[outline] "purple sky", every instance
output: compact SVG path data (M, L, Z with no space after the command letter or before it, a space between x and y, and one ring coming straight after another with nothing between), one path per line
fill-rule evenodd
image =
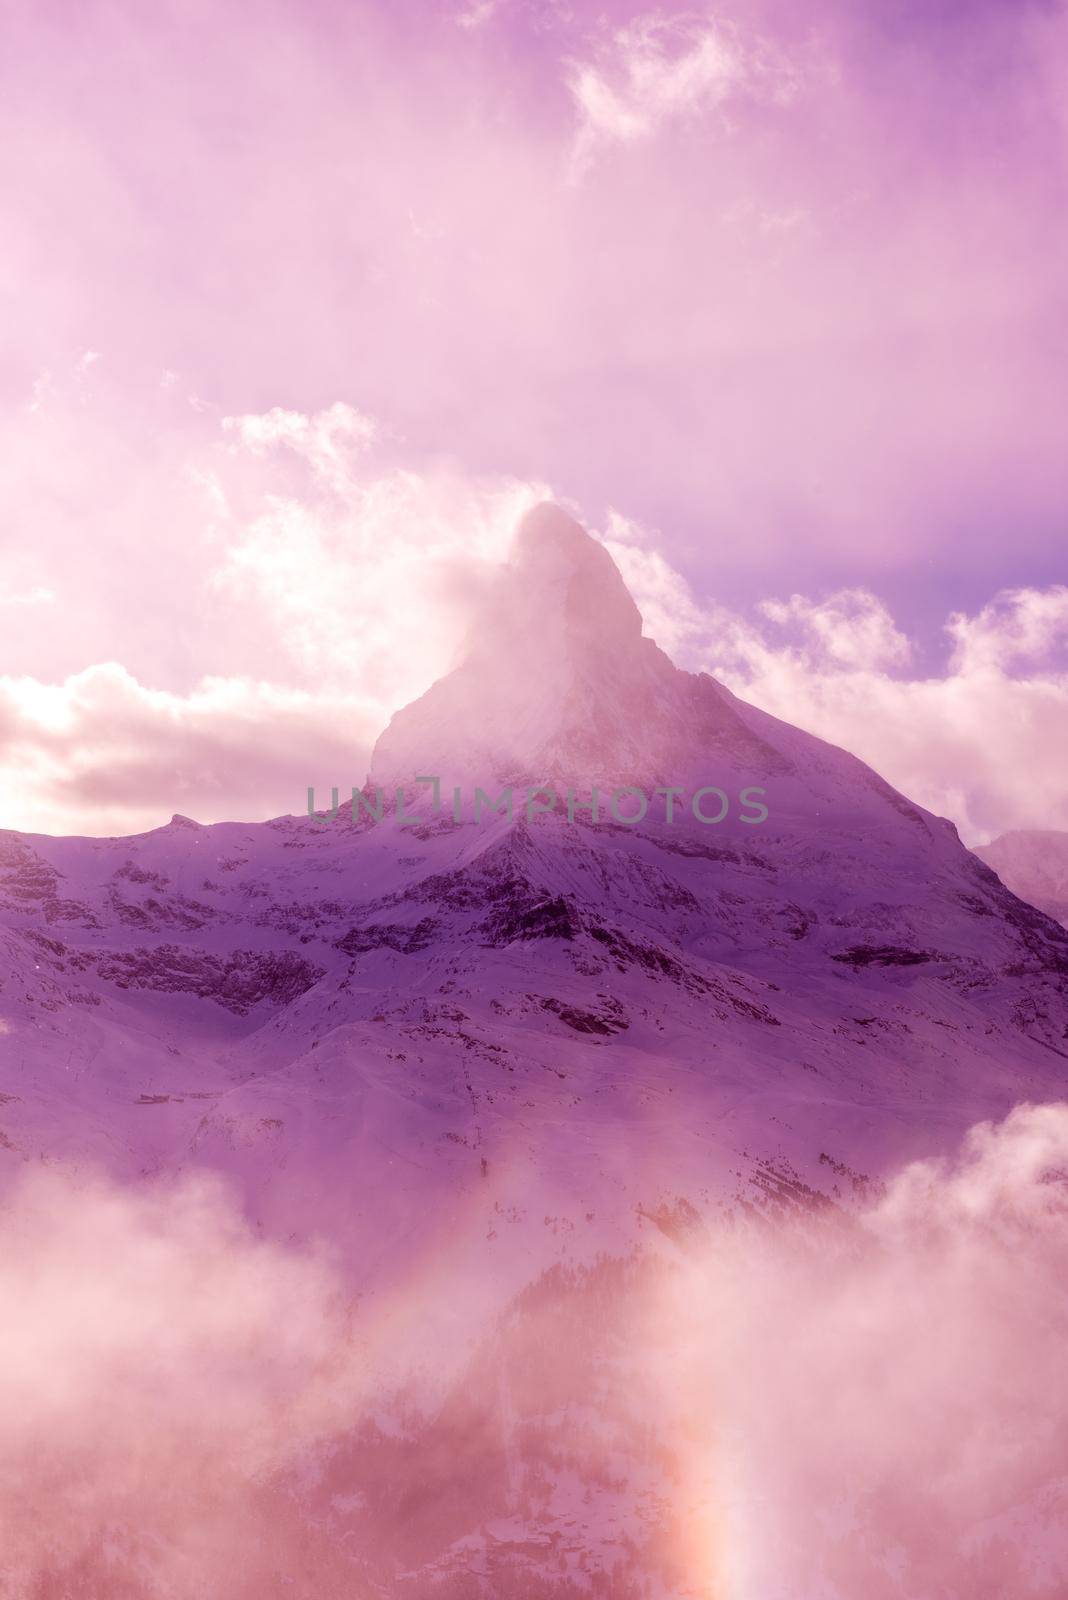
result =
M852 747L976 837L1016 824L1068 826L1065 550L1068 248L1068 15L1062 5L745 0L731 10L473 0L444 3L36 4L4 7L0 123L2 278L9 330L1 357L0 824L123 832L183 809L205 818L296 809L307 781L350 781L380 720L445 665L485 563L503 555L508 522L533 494L551 488L622 551L639 601L685 664L714 666L764 704Z

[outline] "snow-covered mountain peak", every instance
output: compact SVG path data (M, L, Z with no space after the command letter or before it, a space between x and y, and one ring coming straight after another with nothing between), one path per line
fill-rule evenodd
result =
M673 783L698 759L715 752L737 771L783 769L783 760L746 723L733 696L711 678L684 673L643 633L640 613L608 551L557 506L543 503L528 513L519 526L510 559L471 630L461 664L393 718L374 750L370 782L389 788L430 772L469 791L487 782L575 786Z
M651 729L664 723L657 696L679 674L641 631L641 616L607 550L556 504L544 503L532 509L520 522L510 557L471 628L460 665L396 715L374 749L371 780L389 787L430 772L469 788L488 782L594 781L609 772L623 782L656 766L645 744Z
M706 673L694 674L676 667L654 641L642 635L641 616L609 552L556 505L542 503L521 520L511 554L473 627L459 665L395 715L374 749L369 782L389 793L427 774L472 798L477 788L552 786L558 796L636 786L648 796L668 785L691 791L714 785L737 799L746 788L774 786L774 814L780 823L801 818L807 832L823 828L822 815L854 836L862 818L871 838L928 826L918 811L854 757L777 720L739 699ZM651 817L664 809L654 801Z

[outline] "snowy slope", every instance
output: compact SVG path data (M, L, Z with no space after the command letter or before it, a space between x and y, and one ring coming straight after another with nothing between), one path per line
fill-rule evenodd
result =
M653 1209L673 1192L724 1196L766 1185L760 1163L790 1163L807 1184L826 1184L826 1157L870 1174L1022 1099L1058 1093L1068 1061L1068 938L963 849L952 826L909 803L855 758L743 704L710 678L678 672L649 639L607 553L554 507L531 515L465 663L394 718L375 751L370 785L409 785L408 812L319 821L301 817L204 827L182 818L136 839L88 840L5 835L0 846L3 1054L9 1160L65 1149L137 1170L199 1159L239 1172L255 1193L281 1161L310 1169L307 1197L348 1185L381 1246L380 1202L361 1206L370 1173L383 1165L399 1231L428 1184L448 1195L475 1193L484 1212L544 1185L603 1227L630 1226L638 1205ZM476 784L635 785L719 786L733 802L722 824L703 824L679 801L669 826L663 797L633 826L564 811L454 819L409 780L433 772L472 795ZM768 820L747 824L735 799L747 785L762 789ZM418 1149L410 1194L395 1168Z

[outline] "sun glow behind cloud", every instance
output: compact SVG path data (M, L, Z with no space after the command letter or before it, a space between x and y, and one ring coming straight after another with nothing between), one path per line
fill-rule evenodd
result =
M158 563L173 566L166 604L179 623L181 689L158 686L118 660L101 659L55 680L29 673L0 675L0 771L5 795L0 824L45 832L129 832L158 825L178 810L202 819L259 818L299 808L308 782L361 784L374 740L394 711L447 669L490 572L506 555L517 519L549 489L537 482L474 477L446 459L407 468L376 451L379 427L348 404L308 415L275 407L267 413L205 419L198 451L175 468L174 526L157 529ZM68 569L58 604L96 606L96 645L104 644L111 609L111 642L133 644L144 617L125 611L126 572L89 564ZM27 656L65 655L62 634L39 645L27 619L23 635ZM153 555L137 548L131 566L146 558L146 577Z

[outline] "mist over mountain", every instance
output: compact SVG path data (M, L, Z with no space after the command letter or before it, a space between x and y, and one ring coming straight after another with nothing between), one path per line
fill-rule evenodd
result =
M676 1273L723 1230L834 1223L879 1202L903 1162L946 1158L975 1124L1006 1119L1020 1103L1062 1099L1068 1068L1068 932L1007 886L1009 854L966 851L951 824L911 803L855 757L748 706L709 676L680 672L650 638L609 554L557 506L530 513L459 665L393 718L376 745L362 805L330 812L203 826L181 816L147 834L111 840L0 834L0 1154L10 1186L44 1163L137 1188L196 1171L230 1184L246 1226L301 1252L326 1239L341 1280L376 1330L367 1360L382 1373L367 1416L314 1459L332 1487L323 1566L277 1559L300 1594L346 1593L356 1571L367 1594L503 1595L683 1594L683 1578L655 1552L670 1540L671 1461L654 1470L639 1441L658 1421L651 1392L624 1425L628 1338L655 1276ZM515 785L513 813L453 814L449 792ZM409 1377L432 1371L433 1403L407 1424L388 1399ZM641 794L597 817L566 802L625 786ZM565 1373L533 1355L543 1340L572 1352ZM392 1509L369 1516L375 1480L391 1483ZM576 1417L597 1391L604 1397L579 1446ZM481 1348L489 1367L464 1388L463 1369ZM743 790L759 794L763 820L736 803ZM344 1528L359 1529L358 1555L345 1555ZM613 1428L631 1441L611 1467ZM462 1457L458 1488L443 1463ZM919 1539L908 1517L893 1538Z

